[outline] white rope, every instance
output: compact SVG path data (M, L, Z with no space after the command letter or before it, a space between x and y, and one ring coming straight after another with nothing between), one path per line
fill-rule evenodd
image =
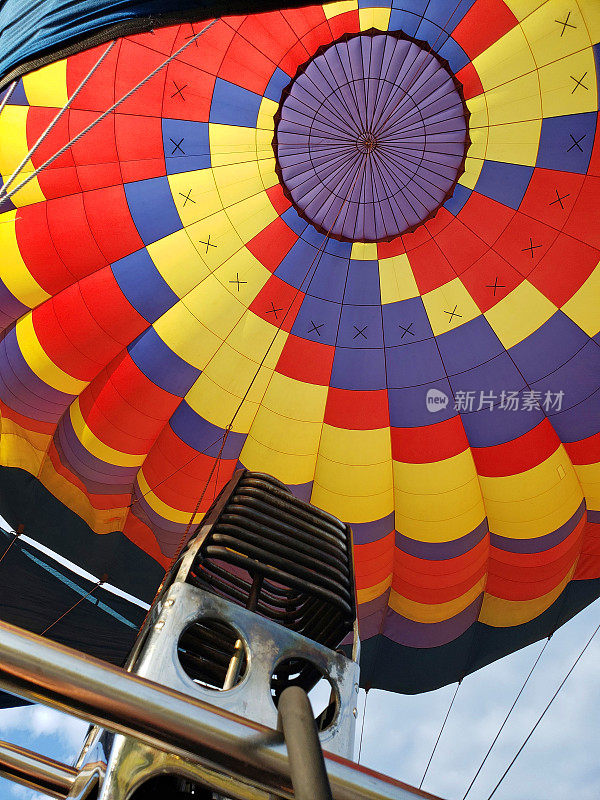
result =
M0 104L0 114L10 99L17 85L17 81L13 81L10 85L5 95Z
M62 108L50 123L20 163L6 181L0 189L0 197L6 192L8 188L15 180L29 160L59 121L72 102L87 83L112 49L116 42L113 40L88 73Z
M141 81L116 102L112 106L65 145L53 156L36 169L22 182L8 192L0 195L0 203L11 197L23 188L41 172L67 151L71 147L75 144L87 133L91 130L157 74L166 66L177 57L215 24L219 18L216 18L211 22L197 34L190 39L156 68L145 78Z

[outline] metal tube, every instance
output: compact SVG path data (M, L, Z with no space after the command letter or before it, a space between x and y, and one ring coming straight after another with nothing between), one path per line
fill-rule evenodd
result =
M278 704L279 725L284 735L289 759L290 771L296 800L332 800L332 796L317 728L309 698L305 691L300 686L289 686L282 691Z
M216 770L283 798L293 798L288 757L281 743L281 735L263 726L130 673L94 658L0 621L0 687L10 692L95 723L109 730L134 737L154 747L174 753L211 769ZM360 767L345 759L329 754L324 754L334 800L409 800L419 797L440 800L432 795Z
M0 775L6 778L56 798L66 798L73 784L77 771L71 767L13 744L0 741Z

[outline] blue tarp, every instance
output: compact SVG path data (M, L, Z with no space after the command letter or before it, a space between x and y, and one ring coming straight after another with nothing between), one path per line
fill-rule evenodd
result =
M301 2L283 2L276 0L262 0L253 3L241 0L231 2L210 0L7 0L2 4L0 0L0 87L17 75L63 55L66 48L80 49L84 46L92 46L118 35L124 35L178 22L199 20L227 14L258 12L280 7L305 4Z

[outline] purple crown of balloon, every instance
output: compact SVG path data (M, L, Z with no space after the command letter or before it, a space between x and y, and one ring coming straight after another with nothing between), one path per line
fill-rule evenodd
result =
M311 59L301 66L283 93L275 120L274 146L278 174L285 193L299 214L325 235L347 241L387 241L412 230L434 215L451 195L463 171L469 144L469 114L460 84L445 61L426 44L400 32L384 33L373 30L344 36L332 44L321 47Z

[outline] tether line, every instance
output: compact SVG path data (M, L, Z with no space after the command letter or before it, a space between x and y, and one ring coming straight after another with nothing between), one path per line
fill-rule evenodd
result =
M462 678L458 683L453 695L435 743L419 785L419 789L421 789L430 766L442 735L454 703L460 687L462 683Z
M552 696L524 741L507 767L487 799L488 800L492 798L530 739L561 690L562 688L600 629L600 623L591 635Z

